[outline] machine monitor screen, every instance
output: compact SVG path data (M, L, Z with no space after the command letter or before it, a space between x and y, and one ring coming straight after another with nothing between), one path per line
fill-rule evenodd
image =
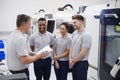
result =
M118 32L120 32L120 25L116 25L115 27L115 31Z

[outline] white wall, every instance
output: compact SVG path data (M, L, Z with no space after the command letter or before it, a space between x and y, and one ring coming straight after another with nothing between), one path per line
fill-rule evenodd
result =
M67 4L71 4L77 12L79 8L79 6L84 5L88 5L86 6L97 4L107 3L106 2L110 0L0 0L0 31L9 31L13 30L16 26L16 17L17 15L22 13L32 15L30 14L37 13L40 9L44 9L46 12L50 12L55 11L59 8L57 7L62 7Z

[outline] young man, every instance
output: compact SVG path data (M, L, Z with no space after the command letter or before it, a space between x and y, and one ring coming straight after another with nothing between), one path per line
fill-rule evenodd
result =
M79 15L75 15L71 18L73 19L73 26L74 26L76 30L77 31L73 32L72 37L71 47L70 49L69 60L70 66L72 69L73 80L87 80L87 74L89 63L88 65L88 60L89 52L91 47L92 39L90 34L88 34L84 27L84 20L83 16Z
M40 18L38 21L38 27L39 31L35 33L32 35L31 34L30 40L30 44L31 50L37 52L43 48L48 45L52 47L53 45L54 37L50 32L46 31L46 19L44 18ZM36 78L36 80L42 80L42 75L44 80L49 80L51 71L51 61L52 61L51 57L51 53L48 53L47 57L46 57L42 59L40 59L35 62L34 63L34 70Z
M13 31L8 39L7 50L7 63L8 69L9 69L11 73L15 74L20 73L25 73L27 75L28 79L29 80L29 73L28 69L29 63L33 62L41 58L46 56L47 54L47 52L46 51L41 53L42 54L30 55L34 53L30 51L30 49L27 38L27 34L26 34L28 31L30 27L31 23L30 17L29 16L24 14L21 14L17 16L17 18L16 22L17 28L16 27L15 31Z

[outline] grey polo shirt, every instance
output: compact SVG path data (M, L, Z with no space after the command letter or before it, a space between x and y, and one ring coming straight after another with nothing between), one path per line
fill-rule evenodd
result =
M59 55L69 49L70 49L70 45L71 41L69 37L66 35L67 36L63 37L62 36L58 38L55 39L55 43L54 46L56 49L56 54ZM69 58L68 57L67 55L66 57L58 59L61 61L68 61Z
M72 57L75 58L77 57L80 52L80 51L82 47L87 48L88 48L88 50L85 56L82 60L82 61L87 60L88 60L88 58L91 46L92 42L92 40L91 35L86 32L85 29L83 31L79 32L76 30L72 35L72 43L71 44L72 48L72 52L70 53L72 53Z
M55 37L54 36L54 35L47 31L46 32L45 34L41 34L40 32L36 32L30 36L30 45L33 46L34 46L34 52L37 52L43 48L48 45L52 45L55 43L53 42ZM49 57L51 57L52 54L50 53L49 52L46 58Z
M14 30L16 31L13 31L11 35L10 35L8 39L7 50L7 58L6 62L7 62L8 69L13 70L21 70L27 68L28 68L28 64L22 64L19 58L19 56L28 56L30 51L29 45L27 43L27 36L28 35L24 34L18 30Z

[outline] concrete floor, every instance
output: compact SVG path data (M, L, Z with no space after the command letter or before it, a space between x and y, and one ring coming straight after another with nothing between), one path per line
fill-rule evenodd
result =
M6 63L4 59L1 63L0 61L0 76L5 75L11 75L11 74L8 69ZM30 80L36 80L36 78L34 74L33 63L31 63L29 67L30 75ZM53 66L52 64L52 68L50 80L56 80L56 79ZM72 74L70 73L68 73L68 79L66 80L72 80Z
M29 69L30 73L30 80L35 80L36 78L34 74L33 65L31 62ZM56 80L56 79L53 66L52 64L52 69L51 73L50 80ZM67 80L72 80L72 74L70 73L68 73L68 77Z
M4 59L1 63L0 61L0 76L5 75L11 75L11 74L8 69L6 63ZM30 80L36 80L36 78L34 74L33 63L31 63L29 67L30 75ZM90 71L90 67L88 73L88 74L92 74L90 75L88 75L88 79L86 80L97 80L93 77L95 77L95 74L98 74L93 72L94 71ZM56 79L53 66L52 64L51 77L50 75L50 80L56 80ZM68 74L67 80L72 80L72 75L70 71ZM92 75L92 76L91 77L91 75Z

